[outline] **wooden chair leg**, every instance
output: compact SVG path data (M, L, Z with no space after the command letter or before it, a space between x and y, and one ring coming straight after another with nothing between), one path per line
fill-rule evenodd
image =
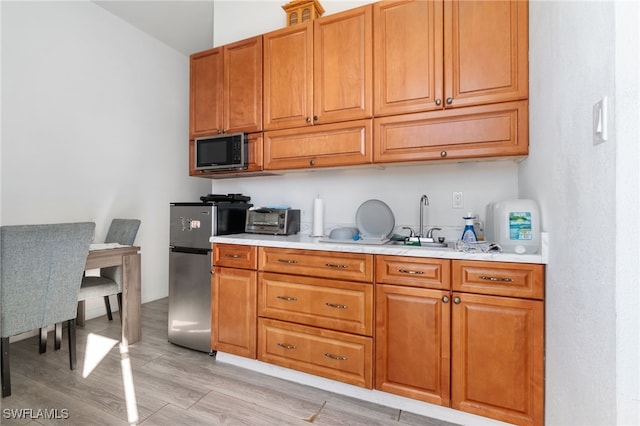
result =
M39 353L42 354L46 352L47 340L47 329L45 328L40 328L39 331Z
M105 307L107 312L108 320L111 321L112 321L112 313L110 303L109 296L104 296Z
M119 313L121 324L122 322L123 315L122 300L122 293L120 292L121 293L117 293L117 299L119 311Z
M11 395L10 365L9 358L9 337L3 337L0 341L0 361L1 367L2 397L7 397Z
M54 349L56 350L60 350L61 346L62 334L62 323L56 323L55 326L55 332Z
M68 332L69 350L69 354L70 368L71 370L75 369L77 363L76 344L76 338L75 319L71 319L67 321Z

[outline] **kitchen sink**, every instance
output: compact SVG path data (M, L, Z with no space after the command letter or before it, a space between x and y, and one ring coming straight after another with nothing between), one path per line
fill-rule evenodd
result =
M398 241L392 240L385 245L393 245L409 247L421 248L442 249L446 249L450 248L448 243L444 242L440 243L441 242L421 242L420 246L409 244L407 244L403 241Z

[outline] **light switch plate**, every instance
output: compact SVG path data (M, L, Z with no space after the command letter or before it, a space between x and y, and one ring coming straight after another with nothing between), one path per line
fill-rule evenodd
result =
M596 145L602 143L606 141L608 137L607 120L607 96L604 96L602 99L593 105L593 122L592 126L593 136L593 144Z

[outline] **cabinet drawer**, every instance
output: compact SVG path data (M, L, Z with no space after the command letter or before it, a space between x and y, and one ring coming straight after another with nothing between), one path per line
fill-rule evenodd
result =
M288 249L265 247L260 247L258 252L259 260L259 269L263 271L301 275L368 282L373 282L373 255L367 254L306 250Z
M244 245L226 244L215 243L213 246L213 263L215 266L219 266L246 269L257 269L257 246Z
M373 286L368 284L268 273L259 273L258 306L258 316L272 318L341 331L372 336L373 312Z
M453 290L463 292L516 297L538 299L544 299L544 265L532 264L510 263L471 261L453 260L452 265Z
M403 285L415 287L442 289L450 289L450 276L451 267L450 260L444 259L436 259L398 256L388 256L378 255L376 258L376 282L379 283Z
M267 319L259 318L258 359L262 361L351 384L372 389L372 338L321 329Z

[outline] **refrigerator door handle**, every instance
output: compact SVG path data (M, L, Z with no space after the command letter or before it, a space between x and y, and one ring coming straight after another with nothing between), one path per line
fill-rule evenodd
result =
M208 255L211 253L211 249L194 248L190 247L185 247L169 246L169 247L172 252L176 252L192 254Z

